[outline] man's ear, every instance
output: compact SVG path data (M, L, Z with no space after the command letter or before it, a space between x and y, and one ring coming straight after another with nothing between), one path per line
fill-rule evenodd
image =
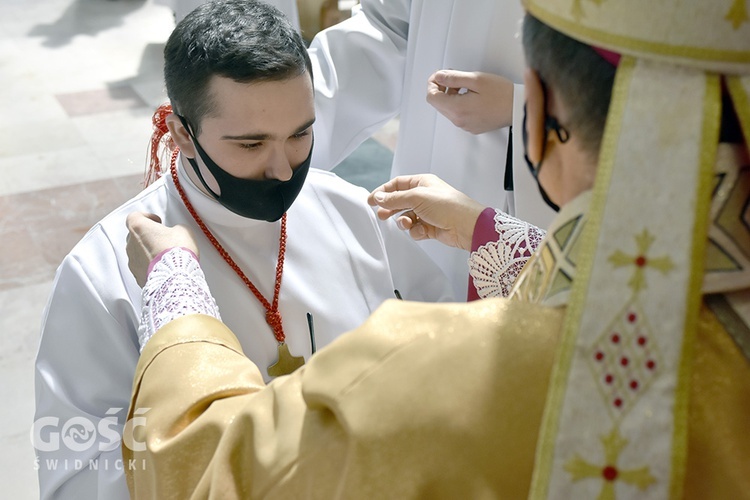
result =
M187 130L177 115L171 112L166 118L166 124L171 136L178 147L179 147L182 154L189 158L194 158L196 155L195 147Z
M526 97L526 124L528 141L527 152L530 161L535 165L542 161L545 120L546 113L544 107L546 102L543 88L541 80L537 72L527 67L524 73L524 85Z

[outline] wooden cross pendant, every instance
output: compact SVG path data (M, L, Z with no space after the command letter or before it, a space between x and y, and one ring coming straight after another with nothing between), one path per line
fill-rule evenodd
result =
M278 348L278 361L274 364L268 367L268 374L271 376L276 377L289 374L293 372L304 364L304 357L298 357L292 356L286 343L279 343Z

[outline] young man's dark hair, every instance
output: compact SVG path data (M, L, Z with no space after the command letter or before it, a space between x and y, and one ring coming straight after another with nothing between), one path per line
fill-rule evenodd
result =
M279 10L258 0L213 0L198 7L179 23L169 38L164 51L165 59L164 68L166 89L175 112L184 117L195 129L196 136L200 134L202 118L212 113L213 104L211 95L207 93L208 84L213 76L225 77L239 83L247 83L259 81L277 81L301 75L306 71L312 76L312 67L303 39Z

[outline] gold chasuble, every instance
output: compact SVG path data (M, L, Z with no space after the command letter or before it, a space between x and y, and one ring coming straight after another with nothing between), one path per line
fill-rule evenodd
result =
M316 353L304 366L265 385L257 367L242 352L236 337L220 322L207 316L185 316L166 325L146 344L137 367L130 410L122 447L129 488L134 498L423 499L750 499L750 188L750 22L746 0L524 0L526 10L549 26L579 41L621 54L593 189L563 207L541 246L520 274L510 299L488 299L465 304L423 304L394 300L386 302L360 327ZM744 145L719 144L722 93L738 114Z
M570 288L550 286L562 266L573 282L576 268L571 252L577 244L570 227L586 220L585 210L591 193L585 193L561 210L536 258L528 264L511 300L489 299L466 304L438 305L389 300L359 329L316 354L306 366L265 386L258 369L244 356L234 335L219 320L194 314L174 321L159 331L146 346L137 370L130 417L145 415L147 425L125 430L124 458L138 465L126 476L134 498L460 498L526 498L529 493L553 364L559 352L566 307L544 305L545 301L563 302ZM738 345L749 342L746 292L707 296L699 311L693 358L687 369L690 374L687 416L683 498L747 498L750 493L750 435L745 431L750 417L750 363ZM639 454L628 450L628 439L616 433L591 436L594 443L580 448L568 465L571 484L591 486L595 498L620 498L615 491L632 491L636 499L646 494L656 481L654 471L639 464ZM659 351L623 329L622 343L628 342L634 360L662 362ZM528 278L535 267L545 269L537 277L538 291L528 289ZM523 288L542 303L526 303L518 296ZM566 256L567 264L555 264L550 255ZM717 259L706 267L725 266L726 259ZM636 407L636 398L632 396L622 404ZM601 347L608 356L618 351L611 347ZM627 379L615 383L627 389ZM720 254L733 254L729 246Z
M461 305L436 305L389 301L360 329L318 353L304 368L265 387L258 369L243 355L232 333L216 319L191 315L171 322L148 343L137 371L132 412L146 407L147 427L135 426L132 445L123 446L125 459L140 465L126 472L134 498L435 498L526 498L530 485L550 373L557 350L564 310L495 298ZM750 414L750 365L713 311L702 306L691 373L684 498L747 498L750 491L750 435L745 431ZM632 465L638 454L622 455L623 441L605 435L580 453L578 481L589 482L603 491L617 482L642 494L653 473Z

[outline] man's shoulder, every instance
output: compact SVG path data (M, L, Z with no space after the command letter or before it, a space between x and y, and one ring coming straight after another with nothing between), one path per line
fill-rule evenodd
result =
M358 202L367 197L368 191L364 188L354 184L329 171L311 168L305 185L312 188L320 195L343 197L349 197Z
M125 221L128 214L134 211L148 212L163 216L167 196L164 179L160 179L111 211L90 228L74 247L68 255L73 256L82 253L89 253L97 248L110 248L116 245L115 241L119 241L127 232Z
M334 173L317 169L310 169L301 197L304 201L298 205L307 204L306 210L312 209L312 204L324 207L332 207L338 212L352 216L356 214L365 215L368 219L374 214L367 202L368 191L362 187L352 184Z

